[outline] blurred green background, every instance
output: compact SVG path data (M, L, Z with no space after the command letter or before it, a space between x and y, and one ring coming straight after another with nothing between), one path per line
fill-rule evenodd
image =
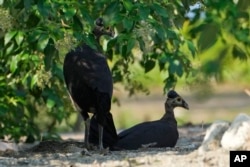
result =
M72 106L65 87L62 71L64 57L67 52L83 42L96 49L95 41L91 32L95 19L101 16L108 26L115 28L116 36L111 39L105 37L101 39L101 43L113 74L114 91L112 111L117 129L123 129L143 121L148 121L160 118L164 112L165 93L171 89L175 89L190 104L190 111L177 109L175 113L180 126L189 122L198 124L211 122L217 119L230 120L239 112L249 113L249 97L244 90L250 90L250 65L249 61L250 51L250 2L246 0L230 0L226 1L208 0L199 1L193 0L165 0L159 1L143 0L101 0L97 1L89 0L84 1L36 0L1 0L0 6L0 138L8 138L18 142L24 136L27 142L54 138L58 138L58 132L82 131L84 127L83 122Z

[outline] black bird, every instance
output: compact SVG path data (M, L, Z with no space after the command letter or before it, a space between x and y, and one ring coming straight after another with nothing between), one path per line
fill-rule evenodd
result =
M74 103L76 107L80 112L85 122L85 143L87 148L91 147L90 146L89 141L89 134L90 124L89 113L93 113L95 118L98 123L99 149L103 149L103 127L114 139L118 139L112 116L110 112L113 87L112 75L106 60L106 57L99 51L92 48L86 44L82 44L82 45L73 50L66 54L64 62L63 70L65 82L70 96ZM97 45L99 44L99 40L102 35L106 35L113 36L114 32L112 29L104 27L103 21L100 17L95 23L96 24L92 32L95 37ZM100 46L96 48L101 48Z
M179 137L179 134L177 128L177 122L174 115L174 111L173 111L175 107L182 107L188 109L189 109L188 104L173 90L172 90L168 92L167 99L165 103L165 113L161 119L156 121L148 122L141 123L121 132L118 136L119 136L119 140L118 141L113 147L113 149L118 150L124 149L126 150L130 150L137 149L142 147L142 145L148 145L152 144L152 147L174 147Z

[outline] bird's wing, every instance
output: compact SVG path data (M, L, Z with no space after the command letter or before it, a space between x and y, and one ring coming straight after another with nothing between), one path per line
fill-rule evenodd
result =
M83 63L79 66L86 68L82 71L84 73L83 78L89 86L93 88L93 89L97 89L101 92L106 93L110 93L112 91L113 87L111 87L113 83L112 79L112 75L107 63L106 58L102 56L94 56L96 57L91 57L91 60L83 60L82 58L81 63ZM87 67L86 65L87 63Z
M119 135L120 140L121 139L128 138L135 138L145 136L151 136L155 130L156 134L159 131L164 131L165 127L167 127L168 126L164 123L160 121L155 121L151 122L145 122L134 126L121 132Z
M152 122L147 122L139 124L122 132L117 136L119 136L119 140L117 143L117 147L127 149L136 149L140 148L143 144L156 143L156 147L170 147L174 146L178 138L178 133L177 129L173 126L167 124L166 122L162 121L156 121Z
M113 91L112 82L112 75L106 60L105 56L86 45L82 46L82 47L72 51L67 54L65 58L64 71L70 73L66 76L75 77L68 80L71 82L77 83L81 84L83 82L93 89L95 90L96 89L101 92L110 94L111 97L112 95L112 89ZM73 73L75 74L73 75L69 75ZM74 64L74 66L71 65Z

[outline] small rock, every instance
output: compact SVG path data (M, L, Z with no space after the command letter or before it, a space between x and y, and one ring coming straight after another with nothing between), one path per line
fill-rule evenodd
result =
M5 142L0 141L0 151L4 151L9 150L18 151L18 148L16 144L15 143L11 143Z
M214 150L220 147L220 142L222 137L224 133L227 129L229 127L229 123L225 121L216 121L207 129L206 134L203 140L202 145L201 145L198 150L200 154L201 153L208 151Z
M224 134L221 141L221 144L224 149L231 150L249 149L250 143L250 117L246 114L241 113L235 118L231 125L228 129Z

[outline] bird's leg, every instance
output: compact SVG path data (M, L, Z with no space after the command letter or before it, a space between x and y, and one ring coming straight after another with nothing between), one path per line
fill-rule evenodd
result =
M99 124L98 123L98 127L99 139L99 149L102 150L103 150L103 126Z
M90 120L88 117L85 121L85 140L84 138L86 147L88 150L90 148L89 139L90 124Z

